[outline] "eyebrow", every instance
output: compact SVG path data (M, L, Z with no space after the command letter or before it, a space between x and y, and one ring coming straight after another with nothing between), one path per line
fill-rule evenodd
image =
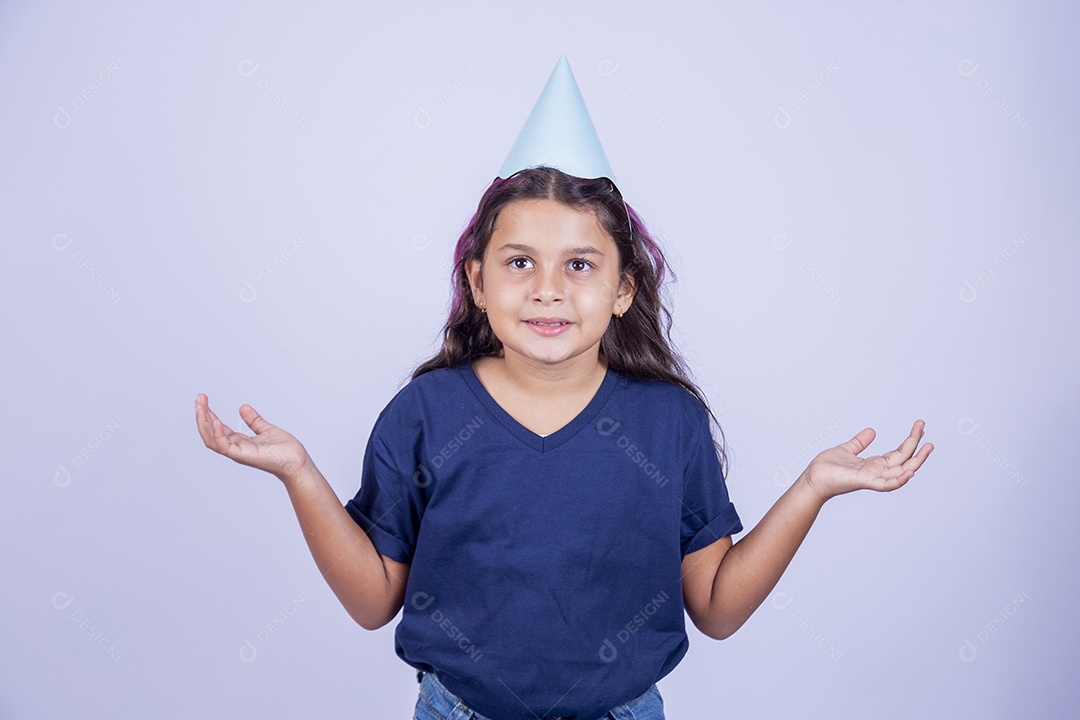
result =
M571 248L566 251L567 254L582 255L604 255L601 251L591 246L580 246ZM533 252L534 249L530 246L524 244L512 243L506 243L497 250L502 251L511 250L521 252Z

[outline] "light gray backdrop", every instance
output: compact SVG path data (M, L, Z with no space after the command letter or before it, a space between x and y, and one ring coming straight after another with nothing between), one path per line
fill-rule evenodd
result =
M195 430L192 402L199 391L232 424L243 401L301 438L343 500L357 492L363 447L374 419L417 362L431 354L446 313L451 246L504 157L560 53L567 53L624 192L661 239L679 278L672 288L676 338L719 413L732 451L731 495L749 528L817 452L874 426L876 453L894 448L920 417L937 449L910 485L889 496L859 493L831 501L775 592L733 638L717 643L692 630L689 656L661 685L670 717L839 718L1063 717L1075 711L1080 510L1076 468L1078 309L1077 9L1068 3L758 3L719 8L689 2L609 3L297 4L293 7L179 2L6 4L0 12L0 192L5 396L0 431L8 464L0 493L0 718L409 717L417 689L413 673L393 655L393 625L368 633L351 622L315 569L279 482L206 451Z

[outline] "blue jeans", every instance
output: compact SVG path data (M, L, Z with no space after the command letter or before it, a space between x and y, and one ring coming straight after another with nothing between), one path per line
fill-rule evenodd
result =
M446 689L432 674L418 671L417 676L420 682L419 695L414 711L413 720L493 720L472 710L459 698ZM664 720L663 701L655 684L642 695L610 710L604 717L596 720Z

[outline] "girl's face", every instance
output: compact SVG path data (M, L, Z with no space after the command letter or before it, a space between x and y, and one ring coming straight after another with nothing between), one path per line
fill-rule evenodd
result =
M482 263L473 259L466 267L476 304L484 308L493 332L504 345L504 358L530 361L551 368L587 367L598 362L599 344L614 314L627 311L633 296L633 281L620 282L618 249L613 239L608 235L593 212L577 210L551 199L513 201L500 211Z

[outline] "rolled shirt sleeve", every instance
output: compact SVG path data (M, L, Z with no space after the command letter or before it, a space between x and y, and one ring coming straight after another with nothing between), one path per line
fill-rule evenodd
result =
M725 536L741 532L743 528L734 505L730 500L726 483L709 427L709 415L698 402L694 414L696 422L692 452L684 472L683 507L681 530L682 556L686 555L709 545Z

